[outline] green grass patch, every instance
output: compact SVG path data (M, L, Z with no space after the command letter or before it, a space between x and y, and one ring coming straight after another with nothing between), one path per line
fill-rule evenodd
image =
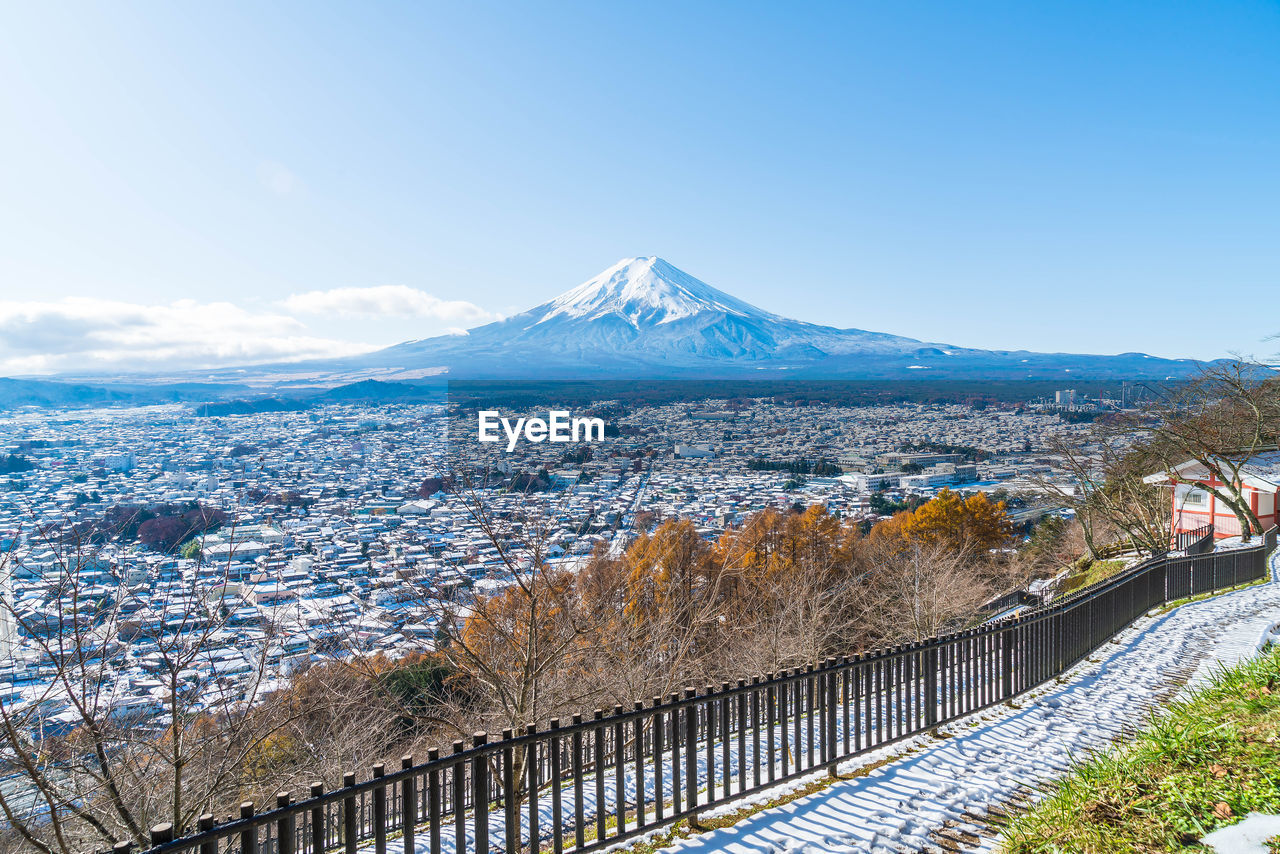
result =
M1090 561L1074 570L1062 580L1059 588L1058 599L1075 591L1111 577L1125 568L1127 561L1120 559Z
M1153 717L1147 728L1132 740L1084 762L1031 811L1013 819L1005 830L1004 851L1008 854L1039 852L1080 852L1084 854L1200 850L1198 839L1217 827L1233 824L1250 811L1280 813L1280 649L1269 649L1265 654L1219 674L1207 685Z

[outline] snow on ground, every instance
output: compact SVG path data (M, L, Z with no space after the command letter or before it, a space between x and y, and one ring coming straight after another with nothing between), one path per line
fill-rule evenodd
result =
M1047 779L1066 772L1073 756L1080 756L1141 725L1148 713L1189 681L1203 679L1216 664L1229 664L1249 655L1274 632L1280 635L1280 584L1271 583L1184 606L1166 614L1142 619L1062 678L1014 699L1015 708L999 705L940 728L952 737L940 740L926 733L859 755L839 764L842 775L891 759L896 760L856 780L840 782L819 793L761 813L731 827L676 842L666 851L685 852L863 852L938 850L932 835L946 824L977 844L987 810ZM825 776L818 771L707 809L702 817L732 815L744 807L767 803ZM586 774L582 791L583 813L589 828L598 809L593 774ZM696 759L699 803L706 803L707 755L700 741ZM544 841L553 822L549 792L541 792L538 805L540 830ZM490 844L501 845L506 819L499 808L488 814ZM792 721L776 733L797 753L808 746ZM611 814L619 798L613 772L606 771L602 805ZM634 804L637 780L630 766L624 769L621 791L624 800ZM467 816L463 823L467 851L475 851L475 817ZM456 854L452 829L447 822L441 833L442 854ZM572 816L574 789L567 783L561 788L566 819ZM644 788L650 811L656 788L652 773L646 773ZM430 852L424 827L414 840L417 854ZM664 793L671 793L673 780L669 761L662 771ZM519 834L527 842L529 828L527 810L521 809ZM737 767L737 741L731 739L729 767ZM754 735L747 735L746 748L754 754ZM615 845L623 849L651 833ZM844 737L842 720L837 723L837 743ZM372 854L375 846L366 843L360 854ZM1272 556L1273 576L1280 567Z
M1214 551L1221 551L1248 548L1256 546L1258 542L1258 538L1254 537L1250 542L1244 542L1239 535L1225 538L1216 541Z
M950 739L918 739L900 749L904 756L859 778L838 782L818 793L756 814L734 825L676 842L664 851L686 854L769 852L891 852L941 850L944 838L951 849L966 841L979 850L993 850L997 844L982 820L990 808L1035 793L1035 787L1068 771L1072 763L1142 725L1155 708L1177 692L1206 678L1213 670L1250 656L1280 628L1280 585L1273 580L1280 569L1280 552L1272 556L1273 583L1241 590L1140 620L1064 677L1065 683L1054 682L1015 699L1014 707L1002 706L943 727ZM841 767L843 773L867 762L861 757Z

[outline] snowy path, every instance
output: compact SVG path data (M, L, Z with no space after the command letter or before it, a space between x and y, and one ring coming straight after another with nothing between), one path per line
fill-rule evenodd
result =
M903 757L856 779L836 783L821 792L757 814L728 827L680 841L663 850L683 854L769 852L882 852L993 849L997 843L983 819L990 808L1027 794L1030 788L1065 772L1073 761L1142 726L1151 711L1188 683L1203 679L1217 666L1228 665L1252 655L1280 618L1280 584L1274 582L1180 607L1165 615L1143 618L1064 677L1065 683L1051 683L1015 699L1015 708L1001 706L941 728L950 738L919 737L892 749ZM786 789L780 788L710 812L729 813L744 803L768 801ZM877 757L862 756L841 765L841 774L852 771ZM1273 580L1280 571L1280 554L1272 555Z

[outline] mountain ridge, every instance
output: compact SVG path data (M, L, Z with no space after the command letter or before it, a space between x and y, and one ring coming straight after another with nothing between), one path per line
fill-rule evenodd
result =
M523 312L456 334L413 340L352 357L173 373L166 381L223 382L264 386L327 387L372 379L395 382L431 379L731 379L756 378L899 380L930 379L985 380L1051 380L1069 383L1087 380L1161 380L1193 374L1202 363L1189 359L1163 359L1140 353L1101 355L977 349L854 328L835 328L770 313L694 277L655 255L622 259L581 284Z
M436 360L454 377L616 376L618 371L635 376L740 376L750 374L878 379L929 376L972 379L983 375L1044 379L1054 375L1160 377L1189 373L1192 360L1166 360L1139 353L1104 356L984 350L853 328L837 328L788 318L766 311L703 282L655 255L623 259L579 285L524 312L469 330L465 336L445 336L404 343L351 361L369 366L391 367L396 360L419 367Z

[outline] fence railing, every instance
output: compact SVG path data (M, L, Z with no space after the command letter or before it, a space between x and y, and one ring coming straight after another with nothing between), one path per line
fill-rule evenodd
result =
M1211 522L1190 531L1179 532L1174 537L1174 549L1189 554L1204 554L1213 550L1215 528Z
M916 643L697 690L623 707L513 732L491 742L485 733L452 745L451 752L429 751L425 764L404 756L397 771L375 765L371 778L360 783L349 773L341 788L328 792L315 783L304 801L281 792L274 807L260 814L252 803L241 804L240 818L216 825L211 815L201 817L198 832L176 841L168 824L152 829L152 854L175 852L273 854L404 850L444 854L601 849L757 790L818 770L1012 698L1065 671L1155 606L1265 578L1278 533L1274 527L1254 546L1208 553L1156 557L1047 606L973 628Z
M979 613L986 614L998 614L1016 607L1038 604L1042 604L1042 599L1024 590L1016 590L1004 594L986 602L978 608Z

